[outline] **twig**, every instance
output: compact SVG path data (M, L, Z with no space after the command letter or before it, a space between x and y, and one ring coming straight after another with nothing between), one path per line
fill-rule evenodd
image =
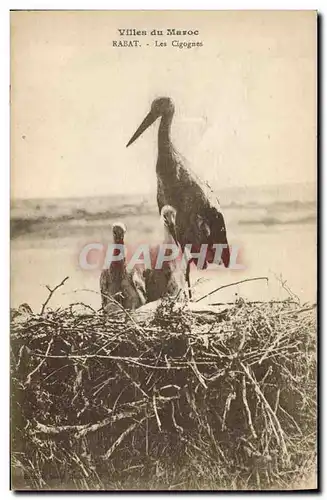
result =
M221 286L213 290L207 294L196 300L195 302L198 302L222 289L232 286L233 286L246 282L258 280L266 280L268 284L268 277L256 277L254 278L250 278L246 279L236 282L224 285Z
M302 437L303 433L295 420L280 404L278 407L278 410L282 411L292 422L295 426L297 430Z
M273 304L283 304L285 303L290 304L294 304L298 305L298 302L287 299L283 299L283 300L260 301L250 301L246 300L246 305L259 304L264 304L268 305ZM220 302L209 304L207 305L216 306L235 305L235 301L231 302Z
M74 438L79 439L85 437L86 434L97 431L102 428L124 419L129 418L136 418L140 415L142 407L138 407L131 411L123 411L113 415L113 411L109 409L107 410L111 415L99 422L92 424L69 425L55 426L49 426L41 423L35 420L35 427L29 431L32 434L41 433L54 436L63 433L74 433ZM176 399L176 396L170 397L164 397L160 396L157 399L164 404ZM152 418L155 414L148 414L148 418ZM143 418L140 423L144 420Z
M44 363L46 360L46 358L43 358L33 371L29 373L26 379L25 386L29 385L31 382L32 375L38 371ZM50 349L53 342L53 338L49 341L48 346L46 352L46 357L49 353Z
M139 422L133 424L125 430L113 444L105 454L103 457L105 459L109 459L112 454L115 450L120 444L124 439L129 434L143 421L146 417Z
M207 386L202 375L197 367L197 365L194 358L194 353L192 347L191 350L192 357L191 361L189 363L189 364L193 371L196 376L201 384L206 390L207 388Z
M276 273L274 273L275 277L280 283L282 287L288 294L288 295L294 299L298 299L297 300L298 305L300 303L300 299L287 285L287 280L283 280L282 275L281 273L279 277Z
M175 408L174 401L171 402L172 414L172 421L175 427L178 431L183 433L184 431L183 427L177 424L175 417Z
M156 417L157 422L160 433L161 431L161 422L158 413L156 403L155 392L153 392L153 405L154 413Z
M128 412L123 412L106 418L100 422L94 424L76 425L50 426L41 423L35 420L36 426L34 429L29 432L33 433L42 433L50 435L56 435L67 432L75 432L74 437L77 439L85 436L87 433L96 431L119 420L126 418L131 418L136 416L136 410Z
M50 293L47 299L42 306L40 314L41 315L44 313L45 309L45 308L49 302L54 292L59 288L65 284L65 283L69 278L67 275L62 281L62 282L52 289L47 285L46 286L46 287Z
M226 420L227 414L230 409L231 401L235 399L236 398L236 394L233 390L228 396L226 400L223 416L222 426L221 429L222 431L226 430Z
M274 421L279 431L280 439L284 453L288 456L288 452L284 438L284 432L278 419L276 415L261 390L257 381L251 374L248 368L241 361L240 363L241 365L246 374L250 380L254 385L255 390L265 404L266 407L268 411L268 414L270 417L271 422Z
M309 311L315 308L316 308L317 304L315 303L310 306L305 308L294 309L290 311L284 311L277 314L275 315L278 316L284 316L290 314L298 314L300 313Z
M284 332L282 331L280 331L275 339L264 352L262 356L258 362L259 365L267 358L269 353L272 352L279 343L284 334ZM267 326L268 324L270 328L270 326L266 319Z
M277 414L277 411L279 406L280 392L281 392L279 387L277 391L275 406L274 411L275 414Z
M68 307L71 313L73 314L73 312L72 308L75 306L82 306L86 308L91 310L92 312L92 313L96 314L97 312L93 307L89 305L84 303L85 302L77 302L70 304Z
M122 372L131 382L146 398L149 398L148 394L143 390L140 384L133 380L131 376L128 373L120 364L121 363L117 363L117 364L119 368Z
M251 430L252 434L255 439L257 439L257 435L255 431L253 426L251 412L247 401L246 392L246 383L245 376L243 376L242 379L242 393L244 405L247 413L249 426Z
M137 365L146 368L150 368L156 370L168 370L172 369L177 370L181 370L186 369L190 367L190 362L186 363L176 362L176 365L164 366L151 365L139 362L138 360L139 358L108 355L91 354L73 355L48 355L32 352L31 354L37 357L56 359L80 359L80 360L93 358L104 359L116 360ZM198 365L209 365L207 364L216 365L218 361L211 361L201 361L197 362ZM233 359L233 357L225 355L224 357Z

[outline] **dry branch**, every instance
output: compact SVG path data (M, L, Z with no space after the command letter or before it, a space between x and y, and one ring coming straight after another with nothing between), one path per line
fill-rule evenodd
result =
M224 285L221 286L213 290L201 297L196 300L195 302L198 302L210 296L218 291L231 286L236 286L236 285L251 281L262 280L266 280L268 284L268 277L253 277L255 278L250 278L246 279L236 282Z
M47 305L51 299L55 291L59 288L65 284L65 282L70 278L67 276L56 286L52 289L47 285L46 286L49 292L49 294L46 300L43 304L41 309L40 314L41 315L43 314Z

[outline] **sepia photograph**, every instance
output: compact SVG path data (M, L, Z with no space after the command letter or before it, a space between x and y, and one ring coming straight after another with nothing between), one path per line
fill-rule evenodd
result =
M316 10L173 10L38 10L10 11L10 460L11 490L21 491L317 491L317 70L318 18Z

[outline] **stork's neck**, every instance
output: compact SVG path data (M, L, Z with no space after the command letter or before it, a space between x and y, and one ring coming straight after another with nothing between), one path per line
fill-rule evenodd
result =
M158 135L158 150L159 154L166 154L172 150L173 148L171 140L171 125L173 117L173 112L165 113L162 117L160 123Z
M123 272L125 268L126 259L125 258L125 253L124 251L124 256L120 260L114 261L111 262L111 268L115 270L117 272ZM114 236L114 242L115 244L124 245L124 240L121 239ZM113 251L113 256L118 256L120 253L120 249L118 248L114 248Z
M176 245L175 241L170 232L167 226L165 224L164 226L164 239L163 243L166 244L172 244Z

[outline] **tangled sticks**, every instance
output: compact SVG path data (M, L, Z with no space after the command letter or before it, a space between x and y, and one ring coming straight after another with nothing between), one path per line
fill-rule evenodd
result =
M85 308L79 312L73 307L31 315L23 321L13 321L11 334L13 486L17 488L52 489L248 489L291 488L315 464L316 446L316 338L315 309L311 306L301 307L291 301L251 304L241 300L229 308L217 308L217 313L197 314L189 311L183 306L167 300L158 307L154 316L138 325L122 311L114 317L109 318Z

